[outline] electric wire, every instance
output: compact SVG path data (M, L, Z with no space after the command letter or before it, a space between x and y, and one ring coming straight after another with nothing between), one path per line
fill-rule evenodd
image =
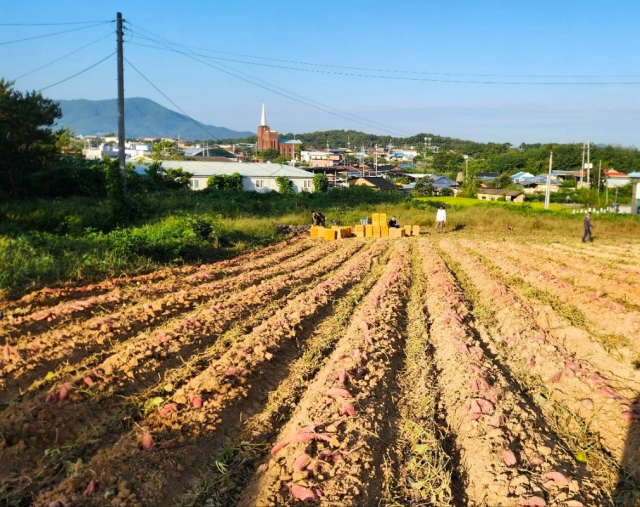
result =
M91 21L71 22L46 23L0 23L0 26L51 26L72 25L84 24L99 23L105 23L112 22L112 20L95 20Z
M14 82L19 80L38 71L51 65L86 48L110 36L116 32L112 31L106 35L77 49L58 58L50 62L17 77L12 80Z
M324 108L332 110L341 115L346 115L350 117L339 116L354 122L356 118L364 121L363 125L383 130L394 135L394 137L404 137L404 135L413 135L411 132L405 131L379 123L357 115L340 110L326 104L314 100L296 93L273 84L234 68L217 62L219 65L239 74L245 75L250 79L261 82L272 88L280 90L287 94L295 96ZM188 55L188 54L169 48L162 48L136 43L133 44L156 49L174 52L179 54ZM270 91L274 91L269 88L265 88ZM204 59L209 57L202 56ZM251 84L257 85L255 82ZM290 98L285 95L285 97Z
M354 118L366 122L365 126L382 129L386 132L394 135L394 137L402 137L414 135L413 133L377 122L364 117L335 108L331 106L288 90L234 68L217 62L220 65L245 76L253 80L261 82L268 86L279 90L287 94L295 96L303 100L331 110L342 115L350 116L350 122ZM137 28L167 42L168 43L180 47L184 46L176 43L136 25ZM155 48L164 50L177 51L160 41L157 41L145 36L144 34L138 34L142 37L156 43L162 44L166 48ZM204 59L210 57L203 55ZM138 43L131 44L142 45Z
M151 81L125 57L124 60L146 81L157 91L175 107L181 112L190 120L200 127L200 128L214 139L220 141L220 139L205 128L203 124L194 119L190 116Z
M401 131L390 127L382 127L374 125L370 122L364 122L345 115L350 113L338 113L328 110L328 106L322 107L309 102L316 102L309 99L303 98L304 100L297 99L290 95L298 95L280 88L284 93L273 88L279 88L264 81L267 85L265 86L255 82L253 77L245 78L236 74L242 72L219 63L219 64L233 70L228 71L220 67L194 57L193 54L184 52L168 46L162 42L153 40L139 33L139 35L143 37L165 46L165 48L153 47L156 49L165 50L181 54L198 62L241 80L262 88L289 99L329 114L375 129L381 130L390 134L396 137L403 137L400 132L408 134L408 132ZM209 58L204 54L203 58Z
M469 80L434 78L423 78L403 76L391 76L333 71L317 69L308 69L296 67L255 62L210 56L192 52L191 54L216 61L216 62L225 61L249 65L312 73L330 75L375 79L443 83L468 84L495 85L515 85L524 86L528 85L537 86L572 86L570 85L583 86L640 85L640 81L608 81L604 82L586 81L505 81L483 80ZM145 46L139 43L135 44ZM154 49L163 49L157 47Z
M93 68L110 58L116 54L115 50L114 52L109 55L101 60L90 66L64 79L54 83L50 85L39 89L38 91L41 92L45 90L67 81Z
M195 46L173 43L177 46L187 49L197 49L197 50L240 57L300 65L325 67L361 71L385 73L391 73L444 76L471 77L490 77L513 78L546 78L550 79L561 78L619 78L640 77L639 74L590 75L579 74L575 75L561 74L557 75L551 74L502 74L452 73L442 72L388 69L382 69L331 64L300 61L258 56L217 50ZM137 25L139 29L143 29Z
M69 33L90 28L93 28L97 26L101 26L105 24L113 22L114 21L105 21L94 24L77 28L41 35L20 39L10 41L0 42L0 45L5 45L37 39L49 37L57 35Z

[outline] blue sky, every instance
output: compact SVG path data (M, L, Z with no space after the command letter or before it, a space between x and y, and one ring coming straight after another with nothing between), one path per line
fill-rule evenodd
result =
M97 4L92 2L32 0L25 2L1 2L0 23L52 23L112 20L120 10L128 24L124 56L189 115L205 123L241 130L254 130L259 121L261 104L265 101L270 126L280 131L298 133L335 128L401 136L424 132L482 141L509 142L583 142L640 145L640 1L616 0L606 3L589 0L485 1L374 0L326 1L216 2L114 1ZM15 86L22 90L40 89L86 68L115 51L115 24L106 24L50 37L0 45L0 75L10 80L105 36L94 44L37 72L18 79ZM116 63L113 57L82 75L42 92L55 99L103 99L116 97ZM222 72L211 65L274 85L306 103L311 100L357 117L367 126L311 107ZM176 108L125 63L126 97L147 97L172 109ZM84 25L53 26L0 26L0 43L80 27ZM639 83L594 85L481 84L477 81ZM167 49L168 41L197 48L191 56L146 46ZM245 64L239 61L328 72L365 74L368 78ZM338 66L330 67L273 61L264 58ZM184 53L190 49L169 45ZM385 69L380 73L358 69ZM457 83L428 80L466 81Z

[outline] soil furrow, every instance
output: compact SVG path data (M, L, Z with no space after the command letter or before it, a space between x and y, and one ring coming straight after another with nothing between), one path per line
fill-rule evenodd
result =
M554 274L531 267L520 265L501 252L501 248L489 247L491 252L483 257L497 268L506 276L516 282L520 279L529 284L536 290L547 292L564 304L568 309L575 308L574 312L576 324L588 331L593 331L603 337L620 337L618 347L628 349L622 352L628 356L631 351L633 359L640 356L640 348L633 343L640 341L640 315L608 301L602 301L598 298L587 294L557 278ZM483 252L482 248L476 243L462 239L461 244L465 247L477 253ZM579 313L585 317L580 317Z
M73 424L76 419L83 421L93 420L94 429L91 438L112 441L119 432L113 433L113 416L119 414L124 417L137 414L136 399L153 399L153 391L162 393L166 383L178 384L180 380L171 369L185 370L185 375L195 374L204 367L187 363L185 368L178 368L190 357L198 357L198 351L207 347L229 326L234 325L238 328L236 333L252 323L257 325L295 296L296 292L285 293L297 287L296 291L308 290L307 282L330 277L336 261L346 261L363 246L363 242L352 242L341 249L330 258L323 259L314 268L291 273L279 279L266 282L248 290L233 295L213 313L209 312L194 317L202 326L186 329L178 322L175 330L156 331L154 337L162 336L167 339L159 341L150 336L142 335L137 343L132 343L89 370L77 372L65 383L72 392L69 397L72 403L65 410L57 404L49 405L45 403L45 393L6 410L0 428L5 438L3 446L10 445L0 456L14 456L6 464L26 463L54 440L62 445L81 439L82 424ZM263 309L265 297L270 295L274 304ZM85 384L87 378L92 379L93 384L90 389ZM19 448L26 441L30 442L29 449ZM58 434L58 427L65 427L64 436ZM77 452L88 453L78 446ZM219 348L224 349L224 342Z
M399 465L387 479L385 490L389 492L387 503L395 505L426 505L437 507L461 504L464 486L459 483L453 484L454 460L446 451L447 443L452 440L443 413L439 411L440 397L437 386L438 371L433 359L435 352L429 338L429 325L424 301L426 290L426 278L422 268L422 261L417 248L413 255L411 284L407 309L407 323L405 346L405 362L399 377L400 394L395 401L400 416L398 440L390 448Z
M571 265L564 262L556 257L548 256L541 256L531 257L531 251L510 241L507 245L484 240L480 245L480 249L488 248L501 251L514 262L522 266L539 270L544 267L545 274L549 271L554 274L560 281L573 286L595 300L601 298L622 305L630 311L639 311L640 307L632 301L640 301L640 287L636 284L627 282L618 278L614 280L604 277L602 272L595 273L591 270L587 270L577 262L572 261Z
M168 277L150 286L146 284L147 280L142 280L136 285L132 284L125 288L117 287L103 294L71 300L30 313L10 317L7 323L0 326L0 332L5 336L5 343L11 343L20 338L30 342L42 333L51 330L63 330L70 320L86 320L98 314L105 314L126 306L133 307L150 300L157 300L167 295L177 292L191 291L211 281L226 278L226 282L219 284L208 283L204 288L215 292L217 286L229 284L233 287L236 281L240 287L244 281L240 275L249 271L257 276L273 276L268 271L261 275L261 271L285 261L298 254L314 247L313 243L300 241L292 246L243 264L235 264L231 266L205 265L195 269L194 273ZM323 246L331 251L331 244Z
M348 292L346 296L335 302L332 316L319 324L303 345L304 353L289 367L287 377L273 390L269 392L265 409L247 420L238 431L231 443L217 453L213 460L210 459L196 491L189 494L178 503L183 507L201 506L212 502L222 507L236 504L234 497L238 488L243 488L256 468L258 460L268 454L270 446L265 443L273 440L284 423L295 409L308 384L318 372L323 369L328 355L344 332L354 311L359 308L368 293L380 277L392 251L389 250L382 255L363 280ZM214 462L229 455L230 469L221 472ZM243 459L238 459L238 455L243 455Z
M452 274L446 269L441 259L428 243L423 243L424 271L428 274L427 307L432 318L430 335L435 347L435 360L441 372L439 380L449 425L456 436L455 442L460 451L460 463L466 484L465 505L489 506L498 505L564 505L564 501L571 500L587 505L607 503L590 473L581 469L520 390L507 371L503 371L493 358L486 355L473 324L473 319Z
M382 497L382 459L393 435L394 414L388 398L394 385L395 367L399 361L401 315L403 311L409 276L409 241L395 241L396 249L384 272L352 319L351 323L327 360L322 372L310 383L295 412L280 432L270 459L260 467L239 501L239 506L294 505L305 496L326 505L377 505Z
M64 301L100 295L118 288L123 289L130 287L136 288L142 284L155 284L169 278L179 278L187 276L203 271L225 269L244 264L253 262L276 253L289 251L293 254L299 252L302 244L307 245L301 249L305 249L311 241L298 235L290 239L250 252L225 260L198 266L191 265L176 267L169 267L157 270L150 273L133 276L122 276L84 286L65 287L55 288L47 287L37 290L25 295L18 300L0 302L0 310L7 316L23 316L34 310L41 308L54 306Z
M104 345L108 343L113 347L115 342L126 342L128 338L158 326L180 315L192 313L198 304L209 304L213 301L224 299L263 280L277 277L285 273L299 273L312 263L322 260L335 251L336 246L324 247L311 248L308 252L287 262L220 281L205 285L198 290L182 291L168 296L129 307L106 318L99 317L75 324L65 330L55 330L35 339L27 338L21 340L22 345L12 350L7 364L2 365L0 380L4 385L4 391L0 391L0 404L17 391L27 389L33 381L42 378L64 360L66 364L74 365L81 359L104 350Z
M492 277L481 264L450 242L443 242L442 246L454 261L448 261L458 268L459 275L468 280L463 286L467 295L473 300L476 307L497 306L498 310L493 314L477 311L477 316L484 324L490 337L491 350L537 403L551 426L561 418L566 417L558 427L565 432L563 438L575 455L589 449L585 456L598 472L602 482L611 486L618 472L610 456L616 457L620 463L626 447L635 444L624 439L632 423L621 418L621 411L628 411L630 402L619 392L631 395L627 381L616 381L601 370L596 370L590 361L585 360L585 356L592 360L599 355L605 358L598 361L620 369L620 364L607 357L602 350L591 345L593 356L589 355L589 346L584 340L564 339L573 336L547 322L545 328L539 327L535 317L540 313L537 307L521 300L499 280ZM573 345L577 346L581 357L570 351Z
M89 462L85 471L76 478L64 481L52 492L41 496L35 505L47 505L47 501L62 494L73 495L72 502L78 501L84 488L91 478L90 470L97 476L100 492L122 474L136 479L125 488L129 491L128 502L144 505L158 505L158 500L164 501L187 490L177 490L181 472L193 466L193 457L209 446L214 450L224 442L225 432L233 430L242 420L245 413L256 413L262 409L263 390L277 387L277 381L286 371L286 364L293 359L290 348L284 349L285 342L300 335L303 340L312 330L306 328L327 309L332 298L340 296L365 275L373 259L386 250L387 242L375 242L372 248L346 262L329 278L295 298L250 333L237 339L218 357L214 357L209 367L173 390L173 394L163 400L161 408L148 415L139 425L140 430L135 430L124 435L110 447L100 450ZM154 442L152 452L139 449L142 432L152 436ZM91 500L90 505L103 505L96 494ZM179 463L181 467L173 468L173 463ZM196 396L200 401L193 407Z

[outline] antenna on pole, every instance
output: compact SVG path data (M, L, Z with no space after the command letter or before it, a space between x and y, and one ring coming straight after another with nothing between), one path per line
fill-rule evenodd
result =
M117 100L118 104L118 151L119 169L123 180L124 190L126 193L126 173L125 150L125 128L124 105L124 82L123 59L123 22L122 15L119 11L117 14L117 66L118 96Z

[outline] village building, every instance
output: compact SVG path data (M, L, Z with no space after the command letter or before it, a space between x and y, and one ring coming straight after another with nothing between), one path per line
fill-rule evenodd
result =
M190 186L194 190L204 190L207 186L207 181L211 176L218 175L229 176L237 172L242 178L242 189L246 191L266 192L279 190L276 178L280 176L286 176L292 183L292 187L295 193L313 192L313 178L314 174L301 169L282 164L264 163L211 162L207 161L170 160L161 162L164 169L174 169L181 168L185 171L192 174Z
M278 150L281 154L295 160L296 154L296 150L302 143L298 140L279 140L277 131L271 130L267 123L265 104L263 104L262 107L261 121L257 131L257 140L256 147L258 151L262 151L270 149Z
M479 200L485 200L496 201L503 197L506 201L513 202L524 202L525 195L523 191L516 190L480 188L477 194Z
M350 186L365 186L376 190L389 191L396 191L399 187L386 179L382 177L359 177L349 182Z

